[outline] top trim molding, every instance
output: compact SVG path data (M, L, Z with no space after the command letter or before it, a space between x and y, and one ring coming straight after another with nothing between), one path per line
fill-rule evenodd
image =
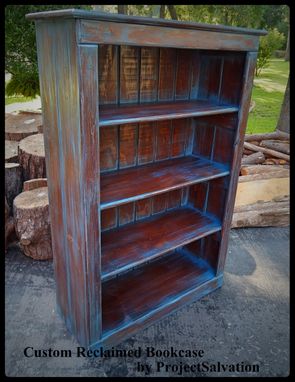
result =
M60 10L32 13L26 15L27 19L36 21L60 18L72 18L90 20L106 21L122 23L130 23L144 25L151 25L165 27L185 29L202 30L226 33L243 34L260 36L268 34L266 30L253 29L236 27L220 25L200 23L161 19L155 18L137 17L119 14L113 14L105 12L90 11L75 9L68 9L64 10Z

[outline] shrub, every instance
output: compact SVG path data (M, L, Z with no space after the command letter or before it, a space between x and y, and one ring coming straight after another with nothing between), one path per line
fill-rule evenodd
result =
M263 68L267 67L269 63L269 61L274 51L280 49L282 46L284 42L285 38L283 34L279 32L275 27L274 29L270 30L269 31L267 35L260 38L260 41L257 62L255 75L258 76Z

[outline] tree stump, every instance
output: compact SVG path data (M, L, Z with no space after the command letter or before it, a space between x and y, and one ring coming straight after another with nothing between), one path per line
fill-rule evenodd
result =
M5 162L18 162L18 147L19 143L17 141L13 141L5 140Z
M52 258L51 235L50 228L49 208L48 197L48 190L46 186L29 191L23 192L14 199L13 207L16 233L20 241L20 246L25 255L37 260L46 260Z
M23 169L23 176L24 180L27 180L37 178L45 178L46 176L45 156L44 147L44 139L43 134L35 134L24 139L20 141L19 146L19 162Z
M29 136L34 134L38 134L39 130L38 131L38 126L42 126L42 115L38 113L21 112L17 114L5 113L5 139L8 140L19 141Z
M6 196L5 199L5 252L7 251L7 247L9 243L15 239L15 233L14 220L12 216L10 216L10 209L6 199Z
M14 198L19 194L22 192L22 169L19 163L5 163L5 196L7 200L7 202L10 208L12 208Z

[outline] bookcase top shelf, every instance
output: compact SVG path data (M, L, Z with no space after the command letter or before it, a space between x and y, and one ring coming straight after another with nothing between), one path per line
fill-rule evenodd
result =
M199 100L197 101L180 101L152 103L132 104L110 105L101 105L99 109L99 126L110 126L119 124L130 123L153 121L168 119L175 119L193 117L220 114L238 112L238 107L227 105L218 105L207 101Z
M186 29L202 30L229 33L255 35L263 35L267 34L267 31L262 29L255 29L236 27L221 25L215 25L203 23L189 22L174 20L169 20L157 18L139 17L103 12L82 10L78 9L66 9L64 10L49 11L27 14L26 17L31 20L37 20L59 18L73 18L89 20L130 23L135 24L168 27Z

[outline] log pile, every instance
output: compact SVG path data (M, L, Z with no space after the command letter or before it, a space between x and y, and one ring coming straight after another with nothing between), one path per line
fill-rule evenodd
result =
M245 137L244 148L239 180L232 224L232 228L243 227L280 226L285 226L289 224L289 198L290 176L289 169L290 155L290 145L289 134L277 131L272 133L247 135Z
M49 227L47 184L45 164L44 141L42 131L42 114L33 112L21 112L17 114L5 114L5 162L5 251L10 243L18 239L23 252L34 259L47 259L52 258L51 247L51 241ZM42 192L37 190L41 190L45 187L46 191ZM30 235L30 239L23 239L27 236Z
M21 112L17 113L5 113L5 140L19 141L33 134L37 134L42 128L42 115L38 113L28 112Z

